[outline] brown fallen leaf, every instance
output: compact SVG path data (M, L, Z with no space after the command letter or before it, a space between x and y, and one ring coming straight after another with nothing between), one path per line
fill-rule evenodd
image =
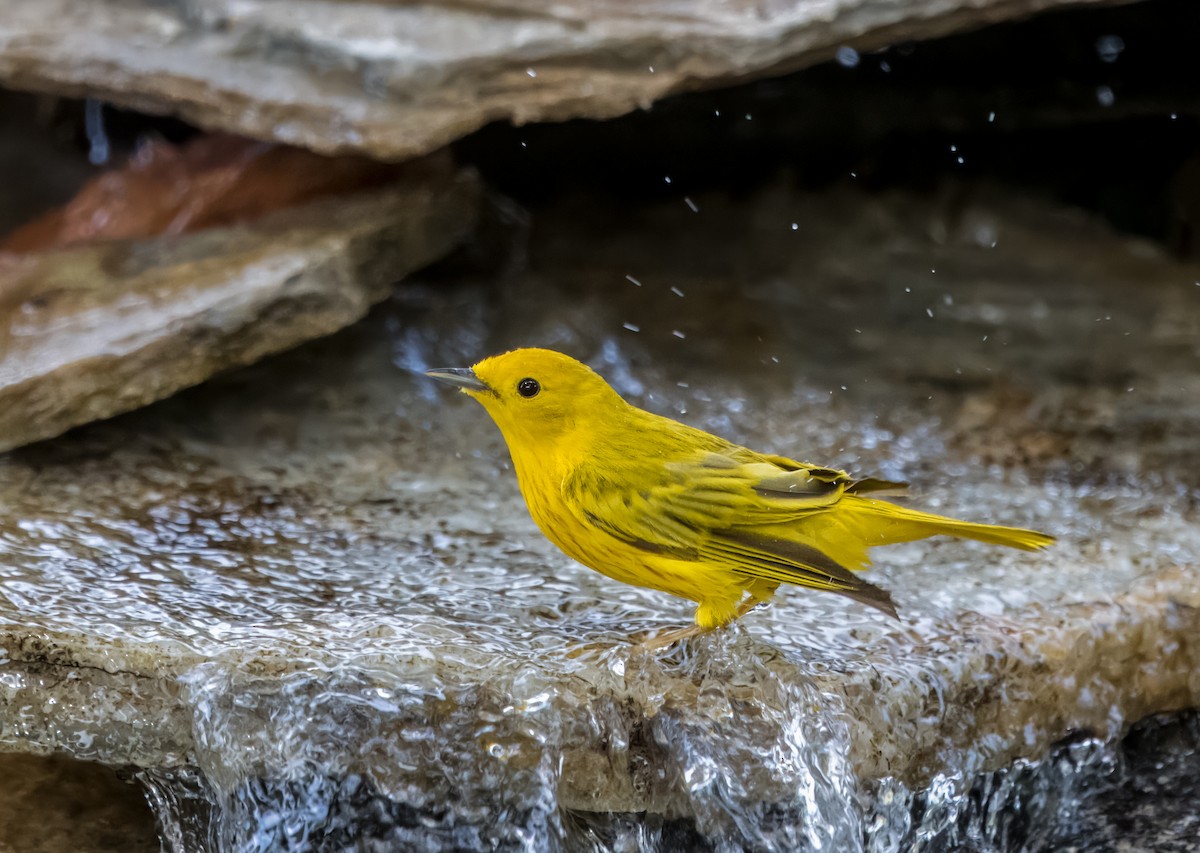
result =
M69 203L14 230L0 244L0 251L19 253L105 240L176 234L252 218L325 195L377 186L394 178L402 167L358 157L326 157L302 149L223 134L207 134L178 145L161 140L147 141L122 167L102 173L86 183Z

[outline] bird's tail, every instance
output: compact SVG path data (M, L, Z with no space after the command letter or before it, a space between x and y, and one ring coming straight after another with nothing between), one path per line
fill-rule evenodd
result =
M875 534L866 536L869 546L911 541L935 535L946 535L1032 551L1047 547L1056 541L1054 537L1040 532L1028 529L964 521L911 509L886 501L863 497L854 499L854 515L862 516L866 527Z
M1032 551L1047 547L1056 541L1054 537L1029 529L968 522L911 509L871 497L848 494L837 504L837 511L828 513L820 527L813 526L805 530L809 542L840 564L853 568L863 568L871 564L866 550L871 547L914 541L937 535L946 535Z
M997 525L967 522L926 514L926 518L919 521L934 534L941 534L1030 551L1040 550L1053 544L1057 540L1053 536L1029 529Z

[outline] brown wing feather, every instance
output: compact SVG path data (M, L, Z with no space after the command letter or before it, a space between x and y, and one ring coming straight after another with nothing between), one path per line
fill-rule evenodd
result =
M835 592L876 608L894 617L898 615L890 593L863 580L816 548L798 543L769 537L749 531L734 529L717 533L701 550L702 555L725 560L739 573L773 583L787 583Z

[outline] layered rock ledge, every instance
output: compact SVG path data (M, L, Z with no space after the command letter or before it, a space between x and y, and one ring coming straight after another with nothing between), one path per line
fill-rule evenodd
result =
M362 318L373 305L386 298L396 280L440 258L474 230L480 187L470 174L458 173L446 160L416 165L406 177L377 190L333 197L271 214L253 221L185 234L113 241L20 255L0 253L0 368L0 452L61 433L75 426L135 409L228 370L334 332Z
M0 28L0 84L17 89L96 98L146 112L175 114L196 125L294 144L327 153L355 151L395 161L436 149L492 121L528 122L617 116L650 105L669 94L777 75L832 58L838 49L864 51L906 40L924 39L1094 0L927 0L894 4L862 0L819 0L671 3L541 3L519 0L431 3L346 3L318 0L281 5L270 0L174 0L26 0L8 4Z

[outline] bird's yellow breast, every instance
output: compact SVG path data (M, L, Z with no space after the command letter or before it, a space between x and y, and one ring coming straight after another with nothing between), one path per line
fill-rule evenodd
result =
M657 590L698 602L710 598L718 591L732 586L728 575L717 567L653 554L622 541L587 523L564 500L561 487L562 476L553 466L516 464L520 488L532 518L546 537L569 556L591 569L620 582Z

